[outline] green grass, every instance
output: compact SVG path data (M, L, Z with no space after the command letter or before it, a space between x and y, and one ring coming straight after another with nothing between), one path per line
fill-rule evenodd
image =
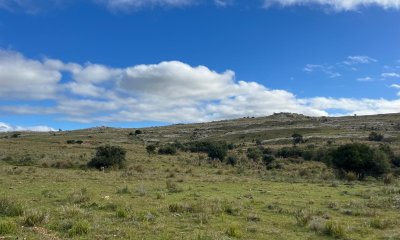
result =
M395 140L388 143L397 154L400 150L399 131L392 127L398 115L362 117L332 118L325 122L312 118L282 118L278 116L267 118L244 119L203 124L183 125L143 129L143 135L129 136L130 129L118 129L102 128L69 132L45 133L23 133L17 138L3 138L6 134L0 134L0 210L0 236L4 235L10 238L46 239L50 236L61 239L266 239L394 239L400 238L399 220L400 208L400 184L397 176L393 175L390 180L368 178L364 181L351 181L337 179L332 169L319 162L303 161L296 159L276 159L276 165L267 170L262 164L247 161L246 154L247 147L255 147L255 139L268 140L263 146L274 148L291 145L290 136L295 131L304 135L313 144L324 147L329 139L335 139L333 145L355 141L361 141L375 146L379 144L365 140L372 127L378 127ZM222 139L234 143L237 147L229 152L238 158L237 166L231 166L218 161L210 162L204 154L179 152L175 155L148 155L145 145L151 141L170 142L177 139L183 142L192 139ZM86 169L86 163L93 157L96 147L105 144L118 145L127 150L127 168L120 170L109 170L101 171ZM66 144L69 139L83 140L83 144Z

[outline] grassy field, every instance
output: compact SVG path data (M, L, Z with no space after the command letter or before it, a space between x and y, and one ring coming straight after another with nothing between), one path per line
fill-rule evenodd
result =
M400 150L400 114L361 117L327 118L313 118L288 114L278 114L266 118L250 118L201 124L179 125L142 129L142 134L132 134L134 129L115 129L103 127L83 130L51 133L6 133L0 134L0 239L336 239L400 239L400 183L396 175L390 183L384 184L382 179L369 177L362 181L349 181L338 178L333 170L321 162L305 161L301 159L276 159L281 167L267 170L263 164L249 162L246 158L246 149L260 143L273 149L291 145L291 136L294 132L302 134L307 142L301 145L327 146L353 142L362 142L372 146L382 144L366 140L370 131L377 131L385 135L384 143L389 145L397 155ZM151 143L186 142L194 140L224 140L236 146L228 152L239 159L239 165L231 166L221 162L208 160L205 154L179 151L176 155L148 155L145 146ZM99 171L84 168L93 156L96 148L105 144L118 145L127 150L127 165L125 169ZM82 141L82 144L67 144L68 140Z

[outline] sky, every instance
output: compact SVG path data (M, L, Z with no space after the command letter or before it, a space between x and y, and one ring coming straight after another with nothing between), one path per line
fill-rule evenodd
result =
M264 116L279 112L290 112L313 116L365 115L400 112L400 0L79 0L0 0L0 131L31 131L68 130L100 126L123 127L141 127L183 123L203 122L252 116Z

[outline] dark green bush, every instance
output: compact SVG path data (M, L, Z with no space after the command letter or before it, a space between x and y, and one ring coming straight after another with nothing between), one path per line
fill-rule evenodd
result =
M357 173L361 179L368 175L379 176L390 171L390 165L389 160L387 155L384 151L377 149L371 149L368 145L357 143L354 143L341 146L332 153L334 167L335 166L340 169Z
M368 140L371 141L381 141L385 138L384 137L383 135L376 132L371 132L369 135Z
M123 147L106 145L107 146L101 146L97 148L95 157L88 163L88 167L100 169L103 168L107 168L114 167L123 168L125 164L126 159L125 161L126 151L122 148Z
M292 157L296 157L294 158L301 157L303 152L300 148L299 148L295 146L291 147L284 147L278 150L278 152L276 154L277 157L287 158Z
M176 154L177 150L175 146L168 144L170 145L166 145L159 148L158 152L159 154L168 155L172 155Z
M74 140L67 140L67 142L66 140L67 144L75 144L77 142Z
M274 161L275 159L275 157L273 155L269 154L265 154L263 157L263 162L266 166L267 165Z
M138 129L139 130L135 130L135 135L139 135L144 133L142 131Z
M238 161L237 157L233 156L228 156L226 160L226 163L230 165L234 166L236 165Z
M247 151L247 157L252 160L254 161L258 161L262 158L263 154L263 153L260 148L248 148Z
M209 158L214 159L218 159L222 162L224 160L227 154L228 150L228 144L225 142L212 142L204 141L202 142L193 142L188 144L187 149L192 152L202 152L207 153Z
M147 153L150 155L151 154L155 154L156 150L156 146L154 145L148 145L146 148Z
M301 143L302 143L304 142L303 137L301 134L295 133L292 135L292 140L294 145Z

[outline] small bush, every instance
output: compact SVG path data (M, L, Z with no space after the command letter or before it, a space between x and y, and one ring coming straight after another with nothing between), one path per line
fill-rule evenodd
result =
M7 198L2 197L1 199L0 197L0 215L5 216L13 217L22 215L23 211L23 209L22 205L18 202L14 200Z
M324 233L327 235L337 238L345 238L346 235L345 230L342 225L341 225L337 222L331 221L327 221L325 224L325 228Z
M212 142L204 141L202 142L195 142L189 143L187 149L191 151L192 152L200 152L207 153L209 158L213 159L217 159L221 161L223 161L225 158L227 154L228 150L228 144L225 142Z
M262 158L263 154L264 153L260 150L262 149L256 148L248 148L247 151L247 157L252 160L254 161L258 161Z
M139 130L135 130L135 135L139 135L144 133L142 131L138 129Z
M156 146L154 145L148 145L146 148L146 150L149 155L154 154L155 154L156 150Z
M295 133L292 135L292 141L294 145L301 143L302 143L304 142L303 137L301 134Z
M34 210L25 211L24 214L23 222L25 226L27 226L31 227L40 225L44 223L48 220L48 215L38 210L32 209Z
M384 138L385 137L381 134L375 132L371 132L369 135L368 140L371 141L382 141Z
M18 227L17 226L14 222L10 221L2 220L0 220L0 236L3 236L7 234L12 234L16 232Z
M237 157L233 156L228 156L226 160L226 163L232 166L235 166L236 165L238 161Z
M160 147L158 151L159 154L166 155L173 155L177 153L177 150L175 146L171 145L165 145L167 146Z
M271 163L275 160L275 157L273 155L269 154L265 154L263 158L263 162L265 166L266 164L266 166Z
M226 231L226 233L229 237L240 238L242 235L242 233L238 227L239 226L233 225L231 225Z
M88 234L90 227L89 222L80 220L74 223L73 223L72 227L69 231L69 235L70 237L86 235Z
M118 207L116 211L116 217L119 218L127 218L128 216L128 210L125 208Z
M118 146L113 146L107 145L105 146L101 146L97 148L95 156L87 165L88 165L88 167L100 169L104 168L117 167L121 169L125 166L125 159L126 151L122 148Z
M74 144L77 142L74 140L67 140L66 143L69 144Z
M295 146L291 147L284 147L278 150L277 154L275 154L279 157L286 158L292 157L297 158L302 156L302 150L299 148Z

